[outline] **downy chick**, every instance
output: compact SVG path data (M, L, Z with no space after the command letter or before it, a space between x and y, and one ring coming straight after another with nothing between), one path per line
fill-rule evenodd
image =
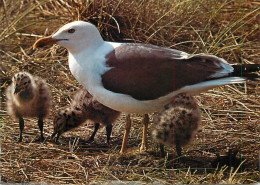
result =
M91 94L85 89L79 89L73 97L71 105L58 113L54 119L54 132L52 135L53 139L57 134L56 142L63 133L78 127L82 125L88 120L94 121L95 126L94 131L88 141L93 141L96 133L99 129L100 123L106 126L107 138L107 143L109 143L112 130L112 123L120 116L120 112L111 109L103 105L93 98Z
M38 117L38 124L40 131L41 135L40 137L40 141L44 141L43 130L43 119L48 115L50 107L50 101L51 97L48 86L44 80L37 76L33 76L26 72L19 72L13 76L11 85L7 87L6 91L7 103L7 111L10 116L14 117L19 120L20 134L18 142L22 142L22 132L24 128L24 121L23 117Z
M198 105L193 97L186 94L181 94L176 96L173 102L165 107L165 109L159 113L155 115L154 119L154 123L152 127L152 134L153 138L163 144L171 146L175 145L177 153L180 157L181 153L181 146L188 144L193 137L201 121L201 116Z

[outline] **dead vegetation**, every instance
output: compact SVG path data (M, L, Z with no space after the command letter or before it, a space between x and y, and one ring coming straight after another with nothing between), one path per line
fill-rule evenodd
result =
M194 142L183 149L184 157L173 160L173 152L172 148L167 148L168 155L164 158L159 157L158 146L150 139L148 153L140 154L136 152L142 136L141 115L132 115L133 125L128 146L129 154L123 158L118 155L121 145L125 121L123 116L115 123L111 140L111 146L105 146L105 133L104 129L97 134L96 144L83 145L82 141L87 139L93 128L84 127L64 135L63 139L64 145L57 145L47 141L42 144L32 142L38 133L37 123L35 119L31 119L25 123L24 143L15 142L20 125L6 115L4 91L9 83L12 75L19 71L26 71L44 78L47 82L52 92L53 101L50 115L44 126L45 136L50 136L53 131L53 117L60 108L69 103L68 98L79 86L69 71L67 63L67 54L65 50L56 46L46 49L34 51L31 45L42 35L49 35L65 23L78 19L89 21L98 26L105 40L125 42L144 42L177 49L192 53L204 52L214 54L224 58L230 63L260 63L259 36L259 2L254 0L243 1L239 0L203 0L199 1L189 0L160 1L154 0L140 0L136 1L122 0L81 1L77 0L67 1L51 1L39 0L27 1L5 0L0 2L0 71L1 101L0 120L1 144L0 165L1 181L10 183L19 182L40 182L61 184L65 183L78 184L100 182L108 180L135 181L144 183L158 181L168 184L173 182L192 183L254 183L259 182L259 157L260 131L259 116L260 112L259 83L253 82L242 85L233 85L217 88L204 93L197 97L202 113L202 124ZM244 171L223 168L219 171L212 168L210 163L215 159L217 153L224 153L227 147L239 149L238 157L242 157Z

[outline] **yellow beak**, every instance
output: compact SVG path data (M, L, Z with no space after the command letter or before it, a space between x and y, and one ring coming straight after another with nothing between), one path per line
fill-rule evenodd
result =
M47 46L48 45L52 45L56 43L61 40L67 40L65 39L55 39L51 37L53 36L49 36L49 37L42 38L38 40L34 43L33 48L34 49L41 47Z

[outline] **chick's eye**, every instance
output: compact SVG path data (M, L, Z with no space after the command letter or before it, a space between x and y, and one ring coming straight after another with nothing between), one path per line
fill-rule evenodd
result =
M68 33L74 33L75 31L75 29L70 29L69 28Z

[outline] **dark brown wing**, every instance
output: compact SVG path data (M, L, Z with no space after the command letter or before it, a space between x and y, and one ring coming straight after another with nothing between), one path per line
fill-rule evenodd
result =
M187 59L182 59L181 52L177 50L172 50L151 45L139 44L124 44L107 55L106 65L111 68L102 75L102 81L104 88L113 92L127 94L138 100L152 100L168 94L185 86L199 83L210 79L215 73L224 68L220 65L216 65L216 61L197 56Z

